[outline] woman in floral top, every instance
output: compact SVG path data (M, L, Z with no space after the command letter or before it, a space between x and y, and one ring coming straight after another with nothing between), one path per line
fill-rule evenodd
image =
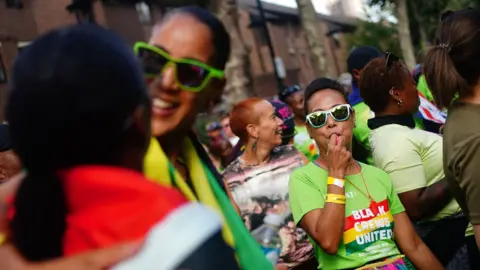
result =
M282 215L285 219L279 233L282 240L282 250L280 256L280 262L283 266L277 266L277 269L287 268L294 269L316 269L316 263L314 259L313 250L305 232L295 226L288 202L288 182L291 171L303 165L302 158L292 145L279 146L282 142L282 129L283 121L276 116L274 107L268 101L258 98L252 98L241 102L232 109L230 121L232 130L245 145L245 151L226 168L223 174L224 181L231 192L232 198L238 206L247 227L251 231L263 224L263 219L267 213L274 213Z

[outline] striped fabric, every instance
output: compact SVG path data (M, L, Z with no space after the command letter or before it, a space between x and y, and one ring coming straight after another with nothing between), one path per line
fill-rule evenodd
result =
M195 253L198 252L202 245L209 240L216 234L220 234L222 227L222 219L212 210L197 203L191 203L181 207L153 227L146 238L143 248L132 258L112 268L112 270L135 270L139 269L146 270L150 270L165 269L163 270L177 269Z
M445 124L446 119L448 115L444 112L440 111L436 105L431 102L419 91L418 94L419 94L420 102L419 111L424 119L430 120L430 121L441 124Z
M208 270L239 270L233 249L226 244L222 237L222 219L214 210L195 202L190 202L177 190L148 181L141 173L128 169L104 166L79 166L62 173L67 202L68 212L66 222L67 227L64 237L64 255L71 255L94 249L106 247L127 241L144 240L141 250L131 258L112 268L117 270L156 269L166 270L183 269Z
M222 232L223 238L226 243L235 250L240 268L244 270L268 270L273 269L272 264L265 257L262 252L258 243L254 240L231 204L225 192L221 187L219 181L215 175L216 172L212 170L200 156L201 145L198 149L195 146L195 138L187 138L182 142L182 158L189 170L190 176L191 188L187 183L180 173L177 172L161 148L157 140L152 138L151 143L145 158L144 169L145 175L153 181L163 186L171 186L182 192L185 197L191 201L197 201L209 207L214 210L221 216L223 225Z

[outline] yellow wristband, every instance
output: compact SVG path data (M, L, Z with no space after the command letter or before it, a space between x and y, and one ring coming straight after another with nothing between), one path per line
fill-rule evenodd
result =
M327 194L325 202L328 203L344 204L346 203L346 199L345 195L333 194Z
M337 186L341 188L344 188L345 184L345 180L332 177L328 177L327 184L329 185L333 185Z

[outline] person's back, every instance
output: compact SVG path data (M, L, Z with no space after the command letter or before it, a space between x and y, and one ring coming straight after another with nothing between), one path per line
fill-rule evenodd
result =
M480 41L480 11L473 9L465 9L456 12L448 11L443 14L435 38L435 44L426 55L424 71L426 80L431 90L436 102L440 108L448 108L448 116L444 131L444 152L443 165L447 181L456 199L474 227L477 245L480 246L480 212L479 203L480 185L478 181L479 169L479 129L475 123L480 117L479 95L480 83L480 50L478 45ZM478 248L470 243L470 249L476 252L475 257L479 259ZM480 268L478 261L474 269Z
M221 219L213 212L197 204L189 204L182 194L171 188L160 186L147 180L142 174L143 160L150 138L150 102L137 61L128 47L113 33L94 25L80 25L56 30L43 35L21 54L15 64L7 111L13 147L28 172L15 196L13 218L11 223L13 243L25 258L35 261L41 261L127 241L147 239L141 253L132 259L151 261L149 267L167 269L179 266L191 269L236 269L233 253L221 239ZM166 239L152 238L152 235L182 235L190 232L197 232L196 238L178 239L176 245ZM212 251L223 251L222 258L208 257L212 250L202 247L212 243L218 247ZM176 224L184 224L187 216L189 221L203 224L202 229L181 227ZM170 260L159 260L158 255L166 256ZM203 223L199 219L205 218L211 222ZM135 264L123 269L135 269ZM171 264L165 267L165 261Z
M375 114L365 102L360 94L358 83L361 74L364 68L371 60L384 57L383 53L374 47L368 46L359 46L351 51L347 60L348 68L349 72L352 76L352 91L348 97L348 101L356 113L353 146L353 154L356 159L371 165L374 164L371 152L371 148L369 140L370 132L367 121L375 116ZM415 126L417 128L439 133L441 124L435 123L421 113L418 113L414 116Z
M385 171L389 176L410 219L416 223L418 233L436 256L445 266L456 259L455 255L462 247L465 241L465 232L467 236L472 234L471 226L467 231L468 221L463 215L458 204L451 195L445 178L442 162L442 139L440 135L415 128L413 113L417 111L421 101L413 79L402 61L395 57L387 55L387 57L373 60L364 68L359 83L360 92L365 101L376 114L374 118L368 120L368 125L371 130L369 139L375 166Z

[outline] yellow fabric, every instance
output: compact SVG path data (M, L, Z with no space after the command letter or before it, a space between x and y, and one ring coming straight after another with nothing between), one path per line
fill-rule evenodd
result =
M183 142L182 153L182 157L190 171L190 177L195 192L193 192L180 174L174 169L174 179L171 179L168 167L169 161L156 139L152 137L144 162L144 171L146 176L153 181L163 185L172 186L174 180L176 186L184 195L189 201L198 201L214 209L222 217L223 223L223 237L226 243L233 247L235 246L233 235L217 202L213 192L210 187L200 159L197 154L191 141L187 137ZM197 194L198 198L194 195Z

